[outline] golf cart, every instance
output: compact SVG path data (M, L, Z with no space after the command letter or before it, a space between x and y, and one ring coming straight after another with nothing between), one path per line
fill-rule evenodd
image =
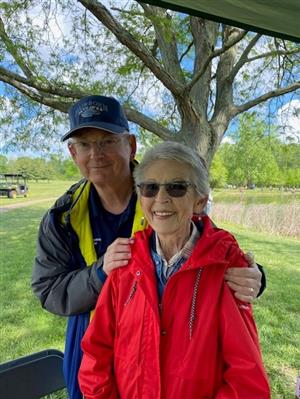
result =
M25 175L21 174L3 174L1 175L0 176L0 196L6 196L9 198L15 198L18 196L22 196L27 197L28 193L27 177Z

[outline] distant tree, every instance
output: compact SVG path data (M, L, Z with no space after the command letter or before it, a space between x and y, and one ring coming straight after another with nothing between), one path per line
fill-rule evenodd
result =
M300 188L300 168L292 168L294 169L287 170L285 174L284 175L284 185L288 187L295 188Z
M46 160L42 158L34 158L25 156L27 157L20 157L9 161L9 169L11 173L20 173L25 175L29 178L37 181L41 180L52 179L54 174L53 168L49 165L48 165Z
M76 180L80 177L80 173L78 169L74 163L70 158L66 159L62 162L63 167L62 170L62 176L64 179L73 180L73 179Z
M8 171L8 161L7 157L4 157L6 156L0 154L0 174L7 173Z
M228 181L233 184L237 185L248 186L255 184L260 186L274 184L278 183L280 174L279 169L274 156L271 143L276 143L276 139L270 134L266 123L259 119L254 112L251 114L244 114L240 119L240 123L238 131L233 134L235 144L228 144L223 148L221 152L224 163L228 171Z
M26 175L28 178L32 178L34 176L34 172L33 159L29 157L25 156L24 157L20 157L9 161L9 172L12 173L18 173Z
M216 187L220 188L224 187L227 182L227 178L228 172L221 155L220 152L217 152L214 157L212 163L210 170L210 184L211 188L216 188Z

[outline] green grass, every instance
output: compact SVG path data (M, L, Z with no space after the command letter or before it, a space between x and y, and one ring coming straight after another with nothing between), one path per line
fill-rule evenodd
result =
M234 234L243 250L247 251L251 250L255 255L256 261L264 266L267 277L267 288L264 294L255 303L254 310L259 332L265 365L272 385L272 399L290 399L294 398L296 376L300 374L300 316L299 312L300 308L300 242L296 240L273 236L262 233L251 232L238 226L222 223L221 226Z
M41 181L40 182L30 181L28 182L29 188L29 192L28 197L24 198L24 197L19 196L15 199L10 199L6 197L0 197L0 206L3 206L23 202L27 202L32 200L41 199L52 198L56 198L64 193L74 182L72 181L57 181Z
M51 314L42 309L39 302L32 294L30 284L32 266L35 249L35 241L39 222L49 203L41 207L37 206L0 213L0 301L1 305L0 320L1 337L0 342L0 362L2 362L45 349L54 348L64 351L64 334L66 323L66 319ZM61 393L51 397L57 399L62 399L66 397Z
M300 303L300 246L299 241L260 233L250 232L237 226L221 224L236 236L242 248L254 252L257 261L265 266L268 283L267 289L263 296L257 301L254 307L266 367L269 374L273 392L272 399L294 399L295 380L300 366L300 319L299 315ZM64 349L64 335L66 320L62 317L52 315L42 309L38 301L31 292L30 283L32 264L35 252L35 242L39 222L43 214L53 201L36 206L32 206L0 213L0 302L1 306L0 319L1 338L0 343L0 362L1 362L48 348ZM65 393L58 395L52 395L52 399L65 399ZM54 190L60 191L65 182ZM52 190L49 196L55 195Z

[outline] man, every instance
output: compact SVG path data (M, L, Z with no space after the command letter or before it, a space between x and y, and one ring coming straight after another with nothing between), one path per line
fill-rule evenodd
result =
M145 228L145 222L133 186L132 170L135 162L136 144L135 136L129 133L128 121L119 102L113 98L101 96L88 96L81 99L70 108L69 115L71 129L63 136L62 141L68 140L68 146L71 156L85 178L71 187L53 206L42 219L37 242L37 249L32 280L32 288L44 308L53 313L69 317L66 338L64 371L70 399L82 399L78 386L77 375L82 355L80 343L90 319L90 312L94 309L98 295L107 276L114 268L126 266L130 257L130 238L135 231ZM261 272L249 257L250 268L246 269L231 269L226 277L230 286L241 300L250 301L261 291Z

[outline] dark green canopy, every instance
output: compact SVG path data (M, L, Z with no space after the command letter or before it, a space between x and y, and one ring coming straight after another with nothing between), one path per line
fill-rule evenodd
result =
M265 34L293 41L300 42L300 0L170 0L166 1L154 0L143 0L142 2L202 17L203 18L221 22L230 25L240 27L240 28Z

